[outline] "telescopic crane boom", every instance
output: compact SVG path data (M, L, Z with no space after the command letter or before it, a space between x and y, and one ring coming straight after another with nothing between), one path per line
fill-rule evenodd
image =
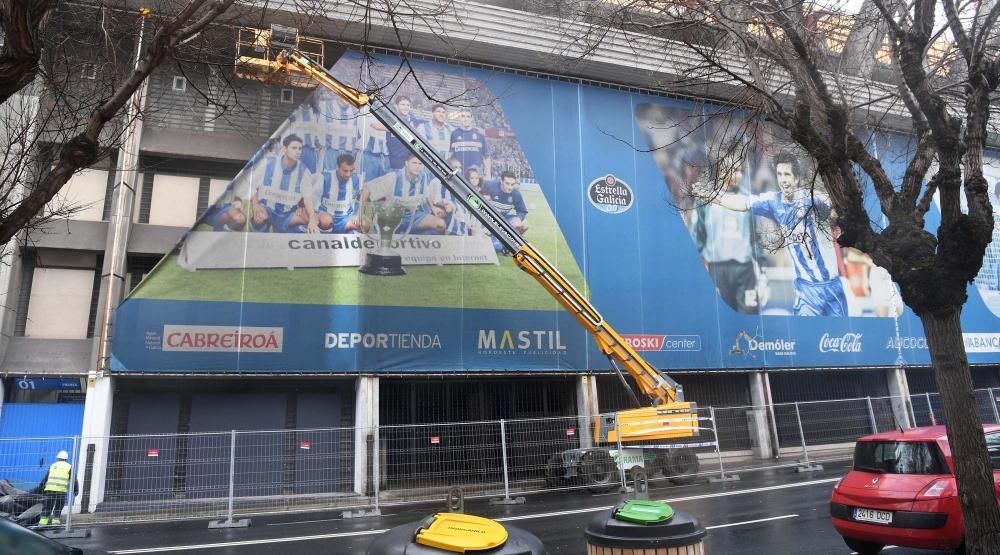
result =
M685 403L682 386L644 360L603 318L593 305L554 267L523 238L492 205L475 190L416 132L379 98L367 95L340 81L319 64L295 49L285 49L276 57L277 66L305 74L359 110L365 108L423 162L430 172L512 253L515 264L537 280L593 337L598 347L621 377L623 369L631 375L640 390L654 406L636 411L633 427L627 429L622 415L634 411L623 411L619 414L622 439L658 439L689 436L697 433L697 419L688 418L696 409L694 403ZM613 441L617 433L597 423L598 438ZM657 415L659 420L648 422Z

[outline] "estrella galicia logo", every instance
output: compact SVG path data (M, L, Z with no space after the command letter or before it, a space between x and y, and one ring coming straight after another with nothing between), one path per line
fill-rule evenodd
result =
M632 205L634 200L633 192L628 184L612 175L612 173L591 182L588 188L588 196L593 206L606 213L615 214L625 213Z

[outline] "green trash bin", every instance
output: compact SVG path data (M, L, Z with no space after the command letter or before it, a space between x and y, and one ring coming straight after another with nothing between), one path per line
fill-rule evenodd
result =
M512 526L505 526L490 519L457 513L439 513L422 520L401 525L391 529L372 542L366 551L366 555L447 555L455 553L464 553L474 555L547 555L541 540L532 534Z
M612 509L599 513L593 517L585 533L587 544L587 555L704 555L703 539L707 532L692 515L676 510L666 504L654 501L630 500Z

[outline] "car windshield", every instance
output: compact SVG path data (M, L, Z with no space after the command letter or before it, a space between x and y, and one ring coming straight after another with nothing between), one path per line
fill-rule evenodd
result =
M949 474L945 461L936 443L930 442L861 441L857 443L854 456L854 470L890 474Z

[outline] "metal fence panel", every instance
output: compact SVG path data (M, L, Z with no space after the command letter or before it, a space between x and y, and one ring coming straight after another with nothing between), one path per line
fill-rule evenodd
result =
M409 426L384 426L379 428L381 459L381 491L385 500L392 502L443 499L448 488L452 486L460 486L470 495L496 494L501 489L498 485L502 479L500 427L499 422L476 422L453 424L432 424Z
M633 485L642 478L662 482L705 477L726 478L728 473L766 468L811 467L810 463L849 458L856 438L899 427L892 409L895 398L867 398L778 404L770 407L699 407L699 435L675 440L603 444L592 426L616 421L616 414L473 422L383 426L377 429L333 428L265 431L240 431L83 438L82 445L108 446L105 496L90 513L79 517L81 523L202 518L213 519L274 511L370 508L383 504L444 500L449 487L459 486L466 496L496 497L559 488L611 489ZM0 439L0 477L25 490L36 486L59 450L72 448L74 437ZM938 394L919 394L909 398L919 425L944 421ZM997 421L998 407L994 391L976 391L976 403L985 422ZM675 454L696 452L701 471L677 479ZM761 449L761 439L778 440L778 459ZM599 486L581 478L589 469L605 472ZM563 456L572 451L578 458L590 451L592 468Z

